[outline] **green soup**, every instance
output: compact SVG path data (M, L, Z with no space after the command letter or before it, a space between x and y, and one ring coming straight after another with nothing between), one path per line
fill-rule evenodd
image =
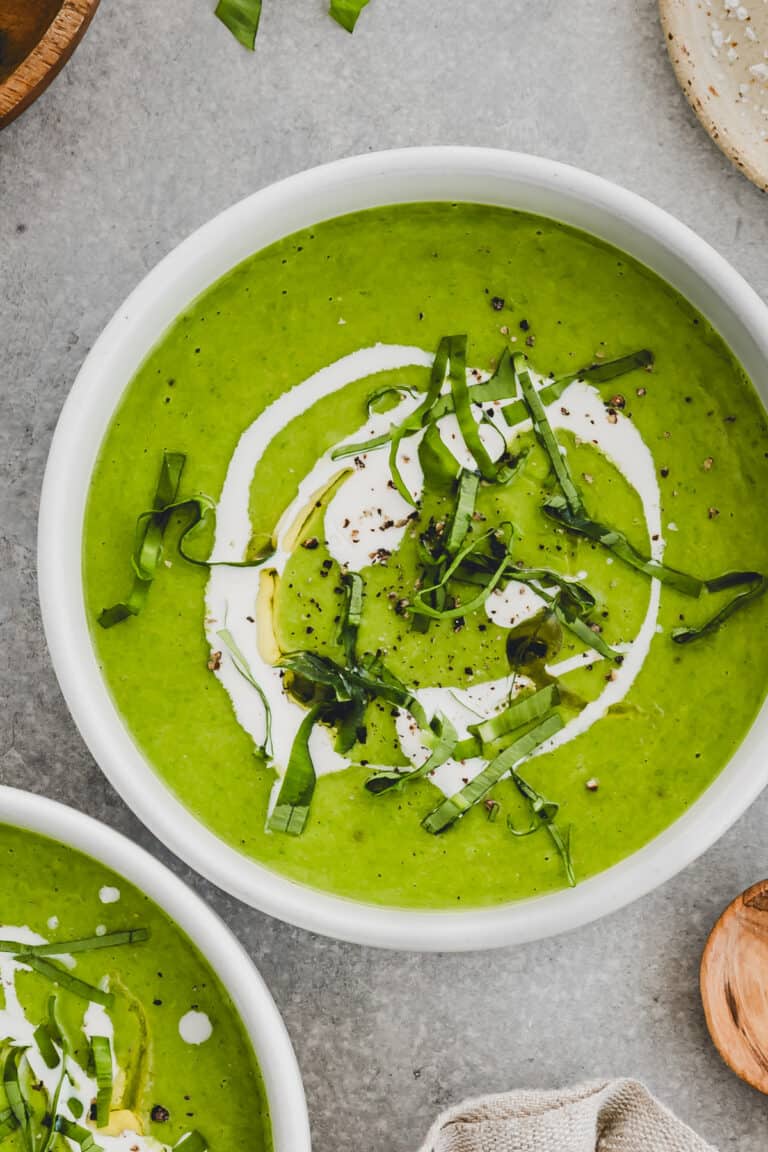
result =
M165 913L124 879L83 854L35 834L2 825L0 835L3 890L0 935L0 1040L0 1132L9 1151L72 1148L158 1152L171 1147L228 1152L247 1147L263 1152L272 1149L268 1111L260 1073L248 1039L230 998L205 960Z
M300 882L367 902L430 908L485 905L528 897L599 872L647 843L694 802L734 753L761 705L766 685L768 601L760 596L768 555L759 497L768 483L765 415L751 384L720 337L688 303L648 269L596 239L540 217L472 204L393 206L330 221L259 252L213 286L170 328L126 390L95 467L85 524L84 587L100 666L126 724L159 775L210 829L245 854ZM164 451L187 458L175 497L167 490L140 523L143 562L152 569L127 619L99 614L127 596L137 515L152 506ZM252 568L206 567L183 560L175 539L205 508L187 498L202 493L217 503L215 542L203 524L181 541L188 557L252 563ZM260 689L272 707L271 743ZM163 560L153 546L165 530Z

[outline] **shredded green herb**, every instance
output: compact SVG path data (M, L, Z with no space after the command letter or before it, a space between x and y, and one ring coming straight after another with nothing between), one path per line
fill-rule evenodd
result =
M418 452L424 478L425 490L437 491L453 488L459 469L458 461L445 444L441 436L438 424L434 420L428 424L419 446Z
M48 1023L44 1022L37 1026L33 1034L33 1040L39 1051L44 1062L48 1068L53 1069L59 1065L60 1057L52 1039L49 1028Z
M454 557L461 548L470 529L480 482L479 477L474 473L462 470L460 474L455 507L445 546L449 556Z
M358 572L344 572L341 577L341 585L344 590L344 606L339 634L339 641L344 649L348 664L353 666L356 662L356 645L358 631L361 623L364 595L364 581Z
M545 385L538 391L542 403L546 406L556 401L572 383L578 380L594 383L602 383L610 381L637 369L650 369L655 361L653 355L648 349L642 349L612 361L596 362L581 369L574 373L560 377ZM527 418L528 414L524 401L517 399L514 403L504 406L503 413L506 421L510 426L518 424ZM504 357L509 360L509 352Z
M479 430L479 426L473 415L469 390L466 377L466 357L467 339L466 335L457 335L450 338L450 371L449 375L452 398L457 421L467 448L473 457L480 472L487 481L492 482L496 480L499 467L490 457L482 441Z
M111 993L90 984L76 977L60 965L29 952L18 953L18 960L57 986L87 1001L97 1003L107 1008L112 1008L114 1003L114 997Z
M0 1143L10 1136L19 1126L18 1121L10 1108L0 1111Z
M255 41L258 30L262 6L262 0L219 0L215 14L243 46L252 52L255 47Z
M755 572L733 572L705 582L706 591L714 593L730 588L747 586L747 590L736 595L709 619L699 626L678 627L672 631L672 640L678 644L686 644L715 632L730 616L753 600L763 595L768 588L768 576Z
M95 936L66 941L56 941L43 944L23 944L17 941L0 941L0 952L40 956L58 956L98 950L119 946L146 942L150 937L150 931L144 927L106 933L101 936Z
M91 1059L97 1081L96 1122L97 1127L102 1128L109 1124L109 1115L112 1103L113 1079L112 1051L109 1038L105 1036L92 1036L90 1042Z
M22 1092L20 1074L20 1063L24 1058L25 1050L20 1047L11 1047L5 1057L2 1078L6 1099L11 1112L21 1133L25 1148L31 1151L33 1145L30 1129L30 1111Z
M401 788L405 782L426 777L453 755L457 744L457 733L451 721L439 712L430 723L429 731L423 734L424 743L431 749L429 756L420 767L405 772L394 769L377 769L365 783L366 789L374 794L381 794L394 788Z
M273 552L271 541L255 559L240 561L215 561L198 558L190 554L186 546L186 540L207 524L215 510L215 503L210 497L200 494L178 500L178 491L186 460L185 454L165 452L152 509L141 513L137 518L132 565L134 573L133 587L126 600L103 610L98 617L99 624L106 629L142 612L162 559L164 534L173 515L186 515L188 522L178 538L177 549L180 556L189 563L203 567L257 567L263 564Z
M310 806L316 783L316 775L309 748L309 741L313 728L323 715L325 709L323 705L314 705L303 719L295 738L275 806L267 822L267 827L272 831L277 831L297 836L303 832L309 816Z
M553 496L543 506L543 511L551 518L576 534L584 536L600 544L625 563L689 596L698 597L705 587L705 582L642 555L631 545L624 534L590 519L583 512L574 513L568 506L566 501L558 496Z
M329 14L344 28L351 34L354 30L358 19L364 7L368 4L369 0L330 0Z
M529 731L519 737L499 754L472 780L462 790L445 800L422 821L422 826L431 834L441 833L481 800L500 779L518 763L563 727L563 721L557 713L552 713Z
M139 517L137 522L132 563L134 574L133 586L126 600L102 611L98 619L102 627L109 628L131 616L137 615L143 608L162 556L163 539L170 515L166 510L176 499L186 460L185 454L165 452L163 457L151 515Z
M101 1146L97 1142L91 1130L58 1114L54 1123L55 1131L80 1146L81 1152L102 1152Z
M515 370L518 376L524 403L530 415L535 436L548 457L569 510L574 515L578 515L582 510L582 500L549 422L542 402L529 373L523 366L525 358L516 356L513 360Z
M463 547L444 571L440 579L436 584L419 590L414 597L411 609L414 613L425 615L434 619L454 619L471 613L480 607L502 581L509 562L514 536L513 526L507 523L501 525L499 529L492 529ZM479 593L466 603L440 609L433 608L427 598L437 590L445 587L467 557L477 550L482 543L492 536L499 538L501 556L486 582L482 586Z
M225 628L217 631L217 635L228 652L233 664L241 676L256 690L264 711L265 735L263 744L256 749L257 753L267 759L271 758L273 754L272 737L272 714L270 704L262 687L255 678L245 657L229 629Z
M485 746L489 745L529 723L544 716L561 702L557 685L549 685L533 693L518 698L502 711L481 723L468 726L468 730L479 747L475 755L484 750Z

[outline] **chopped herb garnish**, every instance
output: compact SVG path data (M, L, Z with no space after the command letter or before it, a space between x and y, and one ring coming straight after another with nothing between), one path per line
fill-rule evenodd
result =
M477 749L474 754L478 755L484 748L521 727L545 715L560 702L559 690L556 685L549 685L531 694L518 698L502 711L494 716L478 724L469 725L468 730L472 735Z
M97 1143L91 1130L58 1114L55 1119L54 1126L56 1132L61 1135L79 1145L81 1152L102 1152L101 1146Z
M315 705L304 718L295 737L275 806L267 822L267 827L273 831L278 831L297 836L303 832L309 815L310 806L316 783L316 775L309 748L309 740L313 729L324 713L324 705Z
M262 0L219 0L215 14L243 46L253 52L258 30L262 6Z
M329 14L351 34L354 30L358 19L364 7L368 4L369 0L330 0Z
M467 448L472 455L480 472L485 479L491 482L496 480L499 467L490 457L480 437L479 426L473 415L469 390L466 377L466 357L467 339L466 335L458 335L450 338L450 378L451 394L457 421Z
M227 650L234 666L238 672L256 691L259 696L264 712L265 735L263 744L257 749L257 753L267 758L271 758L273 754L272 741L272 714L269 702L263 689L253 675L249 664L228 628L217 630L217 635Z
M573 373L558 378L542 387L538 392L543 405L549 405L558 399L572 383L578 380L595 383L607 382L636 369L648 369L653 365L654 359L650 351L643 349L612 361L594 363ZM522 422L528 415L524 401L518 400L502 408L505 419L510 426ZM505 358L509 359L508 353Z
M59 956L79 953L126 945L146 942L151 937L147 928L137 928L107 933L101 935L66 941L56 941L43 944L23 944L17 941L0 941L0 952L39 956Z
M624 534L590 519L584 513L574 513L563 498L554 495L543 506L543 510L548 516L578 535L582 535L597 542L627 564L689 596L698 597L705 586L705 582L642 555L631 545Z
M439 581L431 586L420 590L415 594L411 609L415 613L425 615L434 619L451 619L469 614L482 606L504 577L511 554L514 532L512 525L504 524L498 529L492 529L463 547L444 571ZM440 609L433 608L428 602L427 597L438 589L444 588L468 556L475 552L482 543L492 537L496 537L500 546L501 557L483 584L479 593L466 603Z
M131 616L137 615L143 608L162 556L163 537L171 514L166 511L176 499L186 459L185 454L165 452L153 503L153 513L139 518L137 522L132 563L134 574L134 583L127 600L102 611L98 620L102 627L109 628Z
M389 463L393 483L403 498L414 507L416 503L400 473L397 457L402 440L415 434L426 424L431 411L439 396L445 377L452 345L451 338L444 337L439 344L431 370L428 390L422 403L398 426L392 429L390 442Z
M10 1107L0 1111L0 1144L19 1127L19 1123Z
M528 371L523 366L525 358L515 356L514 366L517 373L525 405L531 418L533 429L539 443L548 457L569 510L574 515L578 515L582 510L582 500L549 422L542 402Z
M472 780L462 790L445 800L422 821L422 826L431 834L441 833L485 797L488 792L506 773L564 726L561 718L557 713L553 713L540 723L518 738L500 753Z
M576 883L575 874L570 847L571 829L569 825L564 835L555 821L560 805L548 800L513 769L510 774L518 789L529 803L533 819L530 827L524 831L517 831L508 817L507 824L510 831L517 836L525 836L537 831L541 827L545 827L563 863L569 886L573 887Z
M60 965L29 952L17 954L19 961L61 988L87 1001L97 1003L107 1008L113 1007L115 997L110 993L77 978Z
M405 772L394 769L378 769L365 783L366 789L375 794L380 794L393 788L400 788L406 782L428 776L454 754L457 744L457 734L451 720L439 713L431 721L428 732L423 733L423 741L431 750L429 756L420 767Z
M177 549L181 557L188 562L201 567L259 567L274 551L271 541L255 559L242 561L211 561L194 557L187 551L185 542L196 530L205 526L215 509L215 502L206 495L195 495L182 500L178 500L178 491L186 460L185 454L165 452L152 509L141 513L137 519L132 564L134 575L134 584L127 599L101 612L97 620L102 627L109 628L139 613L145 605L149 590L157 574L163 554L163 540L169 521L174 514L187 515L188 523L179 536Z
M55 1068L59 1065L60 1059L59 1053L55 1046L49 1030L48 1022L44 1022L37 1026L33 1034L33 1039L46 1066L51 1069Z
M428 425L419 445L419 458L424 478L425 489L436 491L452 487L459 471L459 465L455 457L443 441L438 424L433 420Z
M30 1110L22 1094L19 1066L24 1057L25 1049L18 1047L11 1047L6 1054L3 1067L2 1081L7 1103L21 1133L25 1147L31 1150L33 1143L30 1131Z
M462 546L470 528L480 481L479 477L474 473L462 470L460 475L455 507L445 546L447 554L452 557L456 555Z
M731 615L765 593L768 588L768 576L755 572L733 572L705 582L706 591L713 593L735 587L746 586L747 590L736 595L723 607L702 625L676 628L672 632L672 640L679 644L686 644L715 632Z
M112 1052L109 1038L104 1036L93 1036L90 1040L92 1061L97 1083L96 1116L96 1125L100 1128L106 1127L109 1123L109 1116L112 1102L113 1080L113 1073Z
M356 648L357 636L362 617L364 594L364 580L357 572L346 572L341 575L341 584L344 590L345 601L339 635L339 640L344 649L348 664L353 666L356 662Z

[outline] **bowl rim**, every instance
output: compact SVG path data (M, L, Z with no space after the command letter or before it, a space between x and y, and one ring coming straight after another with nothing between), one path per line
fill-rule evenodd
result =
M567 220L598 218L601 227L584 229L631 253L648 250L647 264L676 287L690 278L686 294L705 315L719 314L718 328L752 378L768 364L768 309L747 283L718 253L681 222L645 199L599 177L556 161L493 149L444 146L402 149L342 159L298 174L262 189L222 212L187 238L152 270L116 312L84 362L62 410L52 443L42 490L38 537L38 581L44 627L54 667L66 702L94 758L123 799L165 845L213 883L267 913L313 932L367 945L429 951L482 949L529 941L575 928L620 908L665 882L711 846L740 816L768 782L768 758L761 749L768 741L768 703L724 770L685 813L640 850L575 888L508 904L447 911L395 908L354 901L297 883L248 858L227 845L195 818L155 773L130 738L101 678L86 620L80 567L82 523L89 472L86 427L100 419L103 432L123 389L115 383L118 361L133 341L144 342L144 356L155 341L136 335L165 309L170 320L200 292L188 286L194 278L207 285L239 260L230 258L246 241L292 212L311 224L345 212L361 196L366 206L422 199L461 200L455 190L479 185L491 191L471 199L503 204L502 189L537 206L544 217L549 203L568 204ZM420 180L451 189L451 195L410 195ZM377 190L394 183L410 194L376 199ZM274 228L274 239L297 228Z
M232 1000L253 1046L262 1076L270 1114L274 1152L311 1152L308 1114L301 1074L287 1029L265 981L238 939L207 903L155 857L122 834L94 818L50 798L0 784L0 824L37 833L79 851L110 868L150 897L188 937L215 971Z
M8 125L37 99L53 80L66 63L86 33L101 0L61 0L58 11L35 45L0 84L0 130Z

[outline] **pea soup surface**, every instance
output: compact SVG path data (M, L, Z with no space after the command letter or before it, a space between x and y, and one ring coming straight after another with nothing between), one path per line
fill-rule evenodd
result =
M324 223L259 252L213 286L171 327L127 388L95 467L83 538L85 593L99 663L125 723L157 772L204 823L241 852L300 882L364 901L429 908L485 905L532 896L599 872L642 846L683 813L722 769L745 734L766 693L768 598L759 596L768 556L759 496L768 481L765 414L751 384L721 338L683 298L654 274L614 248L548 219L485 206L424 204L382 208ZM137 516L155 508L139 525L167 538L131 614L109 608L125 604ZM178 535L204 512L206 520L181 540L188 558L224 561L223 567L189 563L175 549Z
M8 1152L99 1148L106 1152L160 1152L173 1147L228 1152L247 1146L259 1152L272 1150L268 1110L261 1077L251 1045L228 994L204 958L165 913L131 884L88 856L36 834L0 824L3 891L0 907L0 1050L3 1075L0 1085L0 1129Z

